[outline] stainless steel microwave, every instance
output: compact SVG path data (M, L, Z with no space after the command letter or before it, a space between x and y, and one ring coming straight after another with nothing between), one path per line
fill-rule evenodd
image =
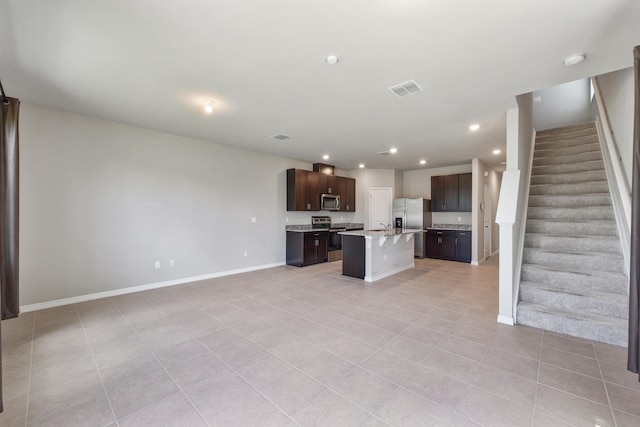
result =
M321 194L320 199L320 210L332 210L336 211L340 209L340 196L335 194Z

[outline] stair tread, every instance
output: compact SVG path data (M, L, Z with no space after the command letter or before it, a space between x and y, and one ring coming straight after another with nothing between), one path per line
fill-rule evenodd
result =
M587 235L579 234L581 235L574 234L576 235L566 234L559 235L557 234L545 233L527 232L526 235L538 236L542 236L563 239L571 238L588 239L604 240L619 241L618 236L600 235Z
M518 305L518 310L527 309L562 316L580 321L593 322L612 325L626 329L628 325L628 320L620 318L608 316L603 316L591 313L581 312L582 313L577 313L561 309L548 307L540 304L530 303L522 300Z
M606 278L610 278L614 276L618 279L628 280L626 275L622 273L618 272L604 271L596 270L592 270L582 269L578 270L570 268L563 268L556 266L550 266L542 264L527 263L523 263L522 266L523 269L537 269L552 272L565 273L569 273L577 275L586 276Z
M576 296L582 297L586 297L609 298L626 302L628 301L628 296L625 294L610 292L604 292L582 287L579 292L566 289L560 289L546 283L533 282L529 281L520 281L520 289L525 288L531 288Z
M587 252L583 251L575 252L567 250L555 250L543 248L535 247L531 247L525 246L525 249L532 251L544 252L552 254L580 255L585 256L598 256L598 257L614 259L616 260L623 259L623 255L610 252L588 251Z

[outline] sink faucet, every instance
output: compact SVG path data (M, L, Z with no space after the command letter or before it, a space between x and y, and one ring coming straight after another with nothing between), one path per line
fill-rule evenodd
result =
M384 226L385 230L385 231L388 235L391 231L391 224L387 224L380 222L380 224Z

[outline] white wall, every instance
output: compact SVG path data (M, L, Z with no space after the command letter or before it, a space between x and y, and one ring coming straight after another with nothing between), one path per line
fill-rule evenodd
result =
M310 214L286 212L286 169L294 167L310 169L311 164L186 138L43 107L23 102L20 120L20 253L21 305L25 305L202 275L281 263L285 260L285 218L308 224ZM169 259L175 259L176 267L169 268ZM161 269L154 269L155 260L161 261Z
M634 87L633 72L633 68L624 69L596 77L598 82L613 134L615 145L621 158L621 162L624 173L627 180L627 188L631 189L632 173L633 144Z
M586 122L591 120L590 103L590 88L589 79L582 79L534 92L533 96L540 100L533 103L534 119L534 125L537 131Z

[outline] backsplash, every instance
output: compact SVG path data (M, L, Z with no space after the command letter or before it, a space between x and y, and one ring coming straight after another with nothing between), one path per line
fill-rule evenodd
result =
M472 222L472 212L432 212L432 224L447 224L470 225ZM459 217L461 220L457 221Z

